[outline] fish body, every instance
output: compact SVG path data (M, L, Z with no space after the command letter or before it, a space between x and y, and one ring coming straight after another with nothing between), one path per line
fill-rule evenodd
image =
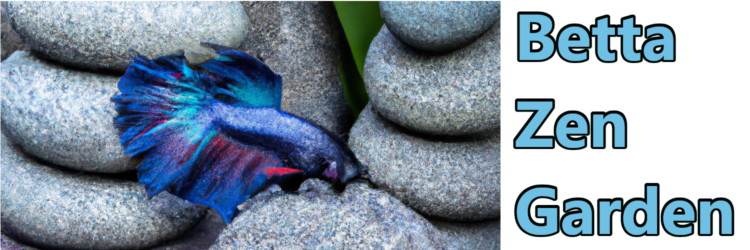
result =
M244 52L214 45L218 57L192 66L181 53L151 60L138 56L117 84L122 94L113 97L118 114L114 122L121 135L120 140L126 152L132 156L142 155L145 159L138 168L138 178L149 197L167 191L194 203L213 207L228 223L236 214L238 205L274 183L286 190L296 190L306 178L320 178L341 186L361 175L365 174L360 163L342 140L323 128L280 110L281 88L281 77L272 72L266 65Z

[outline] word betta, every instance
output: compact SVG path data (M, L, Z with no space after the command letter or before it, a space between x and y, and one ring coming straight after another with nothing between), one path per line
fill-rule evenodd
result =
M569 24L560 29L555 39L551 34L554 29L554 20L549 14L541 12L518 12L518 62L539 62L548 60L557 52L560 57L567 62L577 63L588 61L589 57L589 50L592 46L592 36L596 38L596 56L599 61L607 63L617 62L617 51L610 48L609 42L611 37L620 37L620 52L623 59L630 63L640 62L644 59L649 62L674 62L676 56L675 31L667 24L656 24L648 25L645 30L646 41L640 47L636 49L635 37L643 36L643 26L637 24L635 15L626 16L621 19L621 25L611 25L609 19L609 15L599 16L596 20L596 25L590 25L590 29L580 24ZM539 45L538 49L533 48L534 43ZM534 29L534 25L539 27Z
M621 212L620 221L625 232L631 236L658 236L660 232L659 225L671 236L691 236L694 232L694 222L698 222L698 236L709 236L713 234L712 227L713 223L712 216L714 212L718 212L720 236L734 236L734 211L732 202L726 198L706 199L699 199L697 211L693 202L684 198L669 199L660 211L659 183L650 183L645 185L645 193L643 198L633 198L623 204L623 198L605 199L598 199L597 204L598 209L595 214L593 206L589 200L582 198L573 198L567 199L562 203L565 214L560 218L559 205L536 205L535 210L535 217L543 219L542 224L532 219L531 206L537 199L549 199L553 201L557 199L557 187L548 185L537 185L529 187L520 194L515 204L515 219L518 226L522 231L529 235L538 237L555 235L562 230L563 234L570 237L577 236L594 236L594 218L596 214L597 235L602 236L612 236L613 215L617 211ZM643 211L646 219L641 223L637 222L636 215L638 211Z

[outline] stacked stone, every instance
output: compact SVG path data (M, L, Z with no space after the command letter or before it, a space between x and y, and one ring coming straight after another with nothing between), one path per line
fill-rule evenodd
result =
M469 249L499 249L500 180L500 4L496 2L380 2L380 11L385 24L371 44L365 61L364 78L370 101L351 130L350 146L372 176L374 184L433 221L434 225L454 241L455 247Z
M346 135L351 122L339 76L339 51L345 41L333 4L329 2L240 3L234 2L199 3L191 2L86 2L64 3L42 2L15 2L7 4L8 23L33 52L16 52L3 62L2 70L2 158L2 220L3 246L15 247L29 244L33 247L67 249L126 249L156 247L160 249L204 249L214 242L212 249L299 248L313 246L342 249L357 248L451 249L457 246L445 236L463 240L446 228L438 228L395 198L362 182L351 184L342 192L319 180L313 179L305 182L298 193L271 191L257 195L239 208L241 212L230 225L225 225L215 213L208 213L199 224L205 210L164 192L149 200L133 171L139 163L124 154L112 123L116 113L110 98L118 93L116 82L137 53L153 58L183 50L188 51L203 41L246 50L263 61L284 78L282 109L311 121L339 135Z
M385 192L375 189L364 183L351 183L343 190L332 190L328 183L315 179L311 179L304 182L297 193L278 191L265 192L257 195L241 205L239 214L220 235L211 249L303 249L315 247L326 249L453 249L453 243L425 219ZM266 63L272 69L283 77L284 87L282 109L307 119L339 135L346 135L352 120L344 96L341 84L339 68L341 43L346 42L333 2L243 2L250 20L248 36L240 47Z
M149 200L133 172L139 163L123 153L113 121L116 111L109 99L118 93L117 81L134 57L139 54L153 58L196 46L203 41L228 46L238 46L247 31L248 19L240 2L4 2L9 26L33 52L17 51L4 61L0 70L2 77L2 221L3 245L7 236L19 242L41 248L70 249L141 249L157 245L184 234L198 223L206 210L164 192Z

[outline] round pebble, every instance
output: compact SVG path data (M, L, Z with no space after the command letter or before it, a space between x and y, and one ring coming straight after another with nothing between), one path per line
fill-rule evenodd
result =
M305 249L313 247L320 249L452 249L450 242L425 219L382 191L370 188L366 183L356 182L348 185L341 194L331 190L328 184L318 179L310 179L302 184L297 194L279 191L256 196L241 206L241 212L221 234L211 249Z
M352 129L349 144L353 151L366 168L375 184L401 201L406 205L426 215L449 221L477 221L500 218L500 136L499 129L493 133L470 136L444 138L420 136L382 118L368 104Z
M93 2L8 2L8 15L11 26L30 47L44 56L65 64L87 69L103 69L124 72L138 53L152 58L170 54L177 50L195 47L202 41L232 47L237 46L245 36L248 25L248 18L239 2Z
M153 250L205 250L211 247L221 232L225 229L227 225L219 214L214 209L209 209L204 218L199 224L189 231L175 239L164 243L157 247L150 249Z
M73 169L84 171L113 173L135 170L139 162L125 154L119 142L119 135L113 124L113 120L116 115L115 106L109 99L120 92L116 85L119 77L93 73L62 67L37 58L25 51L18 51L4 61L0 72L2 76L2 128L5 134L27 152L46 161Z
M473 44L450 53L438 55L414 50L393 36L385 25L371 43L364 66L364 80L371 103L384 117L414 131L435 135L459 135L476 134L500 129L500 25L498 24Z
M383 1L379 3L381 16L385 24L392 33L402 41L419 49L430 51L451 51L470 44L483 34L500 19L500 2L484 2L478 1L456 2L400 2Z
M2 175L1 179L2 195L2 233L20 241L45 248L66 249L131 249L148 247L180 235L194 226L201 218L205 210L164 192L151 199L147 198L143 187L136 181L129 178L106 175L98 175L75 172L47 165L25 155L2 135Z

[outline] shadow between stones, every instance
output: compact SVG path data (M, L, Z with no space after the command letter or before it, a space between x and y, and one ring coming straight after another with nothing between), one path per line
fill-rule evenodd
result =
M114 71L116 70L96 69L88 69L65 64L65 63L54 59L38 51L32 49L28 51L35 57L58 67L65 70L75 72L80 72L100 74L110 76L119 77L123 76L124 72ZM129 53L134 53L133 51ZM135 58L135 55L132 57Z
M473 142L477 141L486 140L496 134L499 134L500 130L499 128L495 131L490 131L482 133L477 134L465 135L434 135L426 134L419 132L411 130L387 119L375 109L373 107L373 111L384 121L386 128L391 128L402 134L409 136L419 138L431 142L454 143L460 143Z
M26 151L20 146L15 142L8 138L4 131L6 131L6 125L0 121L3 136L5 136L9 142L10 146L14 147L18 149L25 154L28 158L33 160L42 165L48 166L54 168L54 169L67 174L76 175L85 175L98 177L112 180L121 181L139 182L137 176L137 171L129 171L118 173L110 173L88 172L81 171L75 170L62 166L60 166L45 160L38 157L33 154ZM139 166L143 159L143 156L137 156L133 158L135 158Z

